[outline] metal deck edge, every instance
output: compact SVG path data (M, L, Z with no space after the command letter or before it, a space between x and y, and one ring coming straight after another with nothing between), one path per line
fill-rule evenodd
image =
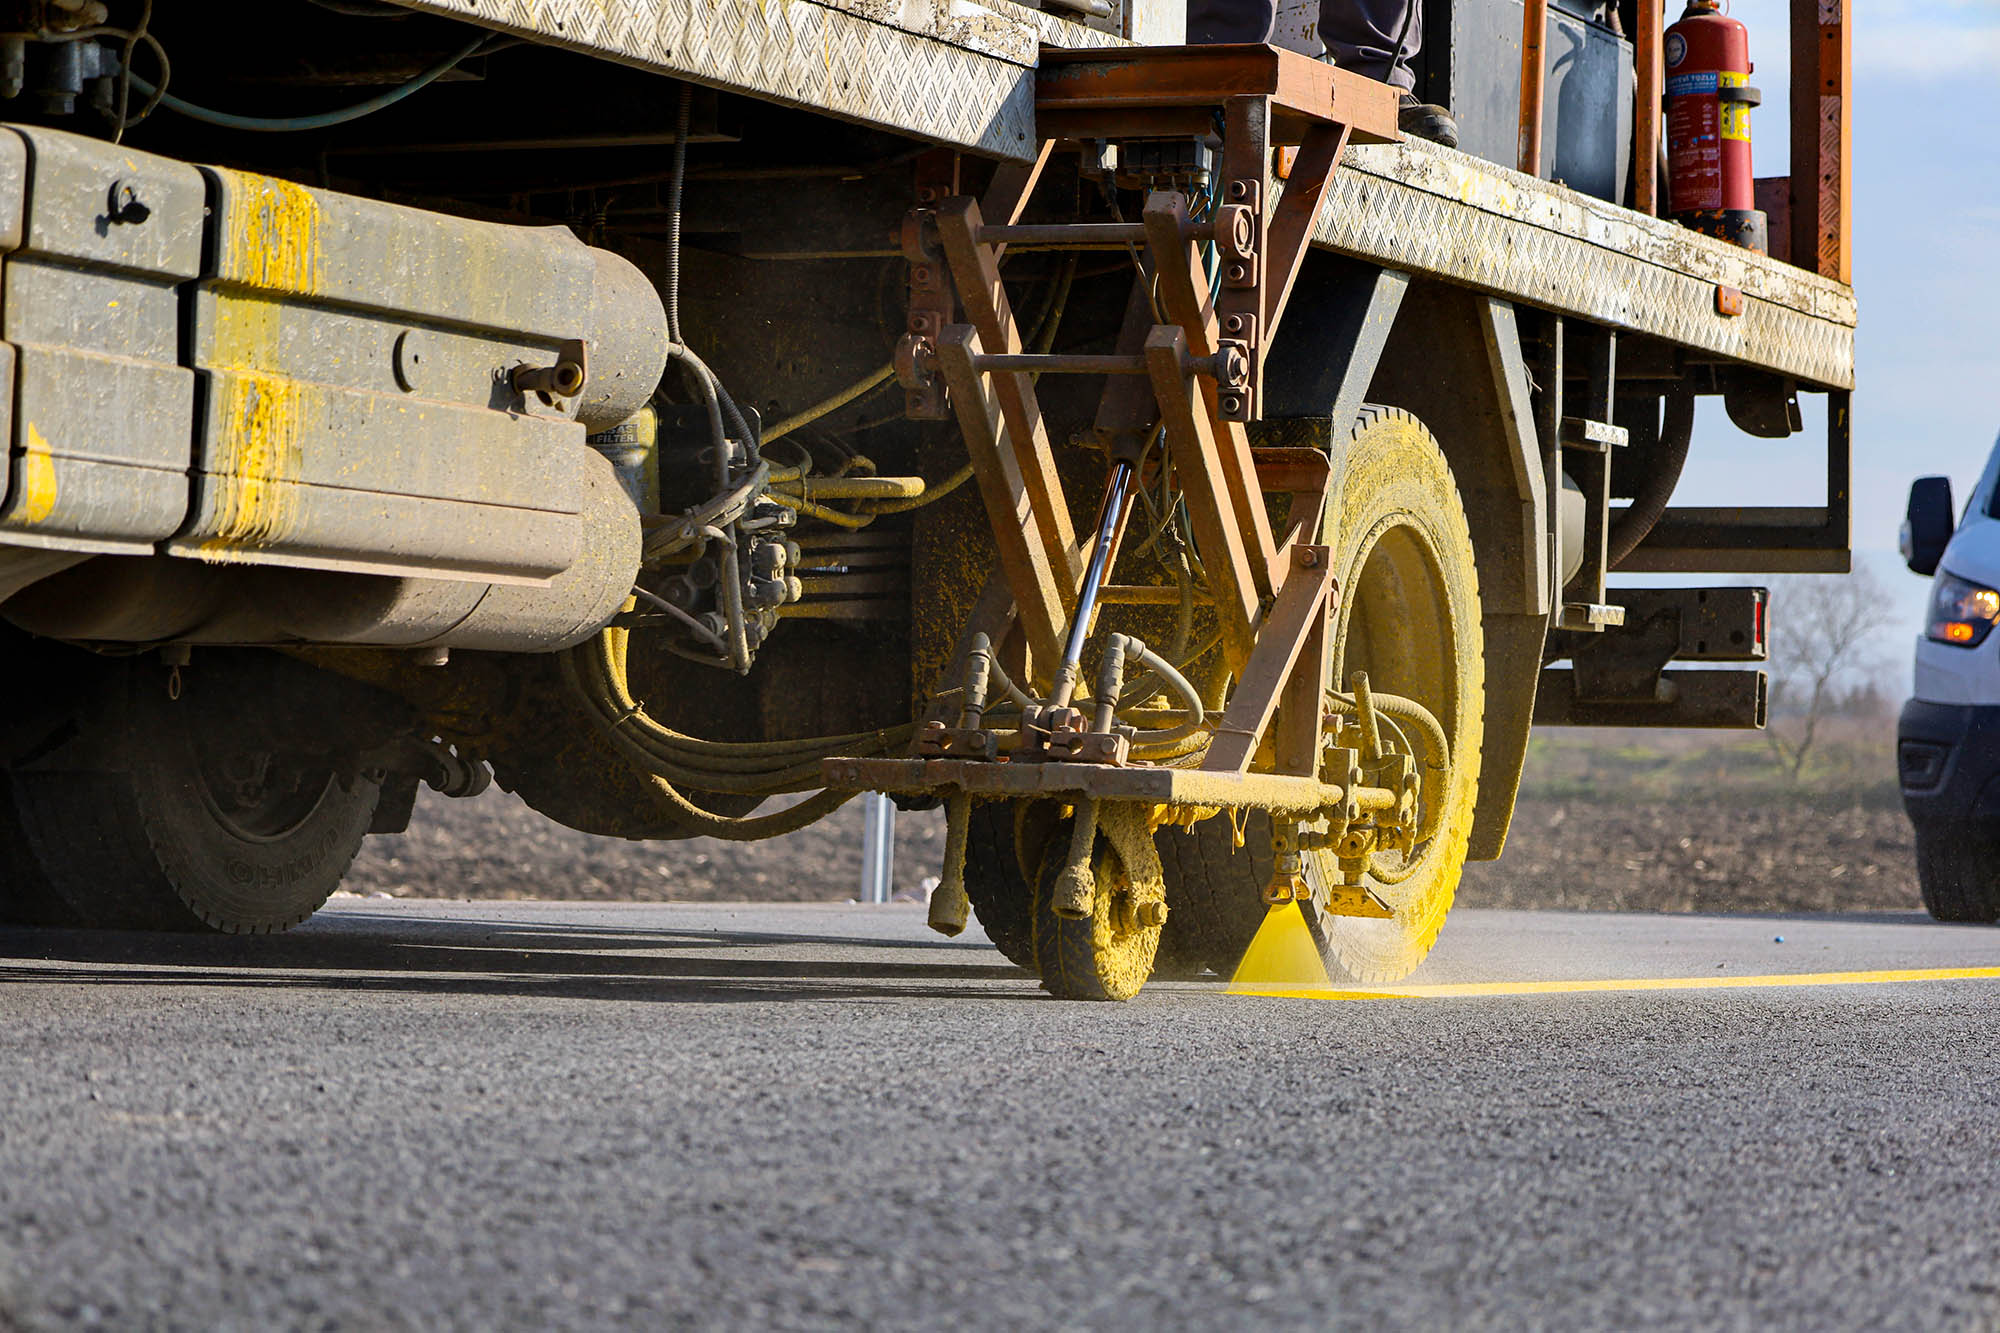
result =
M848 0L844 5L805 0L396 0L404 7L534 39L545 44L1005 159L1028 160L1035 151L1032 69L1046 33L1020 9L958 5L949 0Z
M1659 218L1651 217L1464 153L1413 140L1403 144L1351 148L1342 168L1394 181L1488 212L1632 255L1743 290L1747 294L1778 301L1798 311L1853 326L1857 309L1851 286Z
M1448 150L1409 144L1356 150L1331 180L1314 243L1336 252L1420 275L1440 277L1526 305L1665 340L1798 378L1812 387L1844 389L1853 386L1854 307L1852 289L1659 220L1646 218ZM1716 286L1736 286L1745 293L1743 314L1725 318L1716 309Z

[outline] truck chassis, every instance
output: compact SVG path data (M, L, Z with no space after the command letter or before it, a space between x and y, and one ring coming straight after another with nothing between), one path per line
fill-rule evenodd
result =
M102 487L131 473L17 432L0 531L5 616L50 691L8 728L6 909L22 920L278 929L315 908L365 832L398 828L418 782L466 795L493 775L558 820L627 837L766 836L801 826L863 789L946 806L950 838L931 923L955 934L975 909L996 944L1066 998L1129 998L1154 971L1231 970L1268 910L1300 909L1325 958L1364 980L1404 976L1436 939L1463 861L1500 855L1531 723L1761 726L1761 672L1670 665L1761 661L1764 599L1756 589L1614 590L1611 573L1844 570L1854 300L1846 281L1842 171L1793 180L1783 241L1812 271L1397 134L1394 90L1276 47L1150 47L997 0L983 14L841 5L501 4L424 0L393 6L509 33L523 54L477 36L447 68L482 84L383 135L311 134L318 186L295 151L235 132L139 130L151 147L229 167L130 164L108 187L112 237L158 234L115 219L167 185L208 201L206 258L154 262L144 287L194 321L193 353L156 352L162 460L195 432L192 498L126 533L130 503L99 500L53 532L43 475L58 464ZM1828 395L1825 504L1712 511L1670 507L1698 396L1716 396L1750 434L1795 432L1800 391ZM21 128L13 273L132 271L63 229L54 162L93 183L103 156L73 135ZM149 403L114 393L96 411L113 431ZM78 830L110 817L121 833L82 853ZM560 298L536 280L547 263L577 276ZM796 806L751 814L767 795L817 789ZM463 29L410 17L433 45ZM204 801L167 800L193 769Z

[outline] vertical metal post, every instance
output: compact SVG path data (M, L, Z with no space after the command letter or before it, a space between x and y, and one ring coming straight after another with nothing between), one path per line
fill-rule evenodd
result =
M1663 88L1662 13L1661 0L1638 0L1635 43L1636 87L1632 171L1636 211L1650 215L1659 216L1658 180Z
M1848 93L1851 71L1851 29L1846 20L1846 0L1793 0L1791 22L1791 263L1844 283L1851 282L1851 196L1848 185L1851 168L1852 114Z
M863 836L860 902L879 904L890 902L893 884L895 806L888 796L870 791L862 795Z
M1547 0L1525 0L1519 110L1518 170L1531 176L1539 176L1541 169L1545 76L1545 48L1547 21Z

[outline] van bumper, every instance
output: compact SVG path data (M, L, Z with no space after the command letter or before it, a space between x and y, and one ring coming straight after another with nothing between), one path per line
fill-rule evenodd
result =
M1916 824L1971 820L1990 821L2000 829L2000 705L1959 705L1910 699L1899 716L1897 758L1899 779L1907 814Z

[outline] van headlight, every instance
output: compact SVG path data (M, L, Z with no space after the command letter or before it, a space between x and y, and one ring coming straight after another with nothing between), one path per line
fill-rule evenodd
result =
M1940 573L1935 581L1927 620L1926 635L1932 641L1969 648L1979 645L1989 634L2000 617L2000 591L1970 582L1948 573Z

